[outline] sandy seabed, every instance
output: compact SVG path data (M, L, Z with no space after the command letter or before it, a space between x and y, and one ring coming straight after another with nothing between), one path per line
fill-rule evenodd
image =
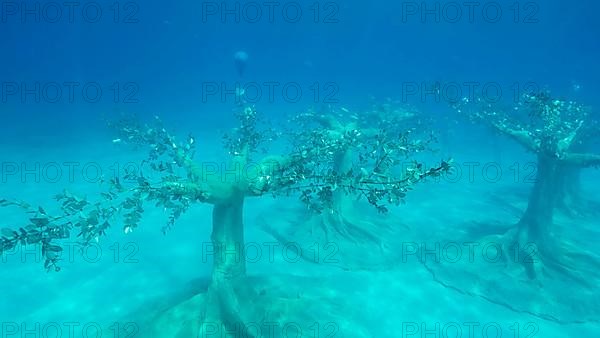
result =
M61 273L46 273L35 251L18 250L3 257L0 275L1 302L0 314L6 334L17 326L20 332L37 328L49 336L60 326L65 337L70 325L80 337L85 327L90 337L99 327L105 337L114 337L116 329L132 332L143 331L155 314L167 312L170 306L202 294L210 274L210 260L203 256L202 245L210 240L210 206L198 204L182 217L168 236L161 235L160 230L167 217L162 210L148 208L139 230L126 236L117 226L96 246L84 254L74 253L63 262ZM334 323L338 337L424 337L427 331L430 337L471 337L468 333L473 330L473 337L594 337L600 332L600 317L591 316L578 322L568 312L561 316L560 307L553 307L553 318L543 317L546 304L522 301L528 297L539 299L546 290L526 286L514 290L513 300L505 290L499 303L494 291L473 288L475 276L462 274L468 281L442 279L412 255L383 271L349 271L326 263L318 265L302 260L287 259L276 253L273 262L264 259L248 263L248 274L255 281L276 276L282 283L299 292L314 295L321 294L335 300L346 321ZM433 243L447 239L462 231L465 224L477 223L507 225L518 221L518 211L524 209L529 185L507 179L496 184L484 181L422 184L409 196L406 205L393 210L392 215L409 228L398 233L406 235L396 243ZM124 164L144 157L138 152L133 159L131 153L111 147L110 142L60 148L50 151L6 147L3 151L5 162L39 164L57 163L65 170L64 162L96 163L107 172L116 163ZM74 179L63 178L56 183L44 178L37 182L30 177L5 176L1 196L43 205L49 212L55 205L52 196L66 188L79 195L87 195L91 201L101 189L97 184L78 176L77 170ZM263 230L260 223L266 216L276 222L288 217L271 197L247 201L245 212L246 241L250 243L274 242L274 238ZM576 219L557 214L557 224L570 232L570 237L592 247L600 232L597 219L583 217ZM0 211L1 226L13 228L26 220L20 211L9 208ZM598 191L598 172L586 171L586 192ZM333 332L327 323L316 323L322 338ZM181 324L174 321L164 323L164 337ZM580 291L564 284L564 293L576 293ZM523 282L516 277L511 281L515 287ZM493 269L482 267L481 272L493 273ZM306 331L304 336L314 336L316 331ZM386 249L397 254L401 247ZM282 202L288 205L296 200L290 199ZM137 336L121 333L120 337Z

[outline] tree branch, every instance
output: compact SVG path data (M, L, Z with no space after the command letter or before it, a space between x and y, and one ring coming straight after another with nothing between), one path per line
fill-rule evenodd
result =
M567 152L561 154L560 157L561 160L568 163L584 167L600 167L600 155L596 154L580 153L571 153Z
M539 141L534 138L528 131L523 129L517 130L518 129L513 129L501 123L491 123L492 127L493 127L498 131L510 137L529 150L534 152L538 152L540 148Z

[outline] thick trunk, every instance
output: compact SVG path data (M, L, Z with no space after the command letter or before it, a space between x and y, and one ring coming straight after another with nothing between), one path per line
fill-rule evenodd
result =
M554 240L552 232L553 216L554 210L561 197L562 189L562 182L564 175L565 169L564 165L557 160L541 154L538 157L538 170L535 184L531 192L527 208L517 226L517 231L514 245L517 245L513 252L520 252L519 260L525 267L529 276L535 278L539 273L537 268L543 260L548 259L554 260L560 253L556 252L557 246Z
M213 210L213 226L211 239L214 250L214 259L212 276L207 295L206 312L203 317L204 324L201 329L201 333L211 332L216 324L221 331L240 332L245 327L243 318L241 317L239 304L240 300L239 286L244 284L246 273L244 246L243 212L244 196L240 194L214 205Z
M529 239L539 240L543 243L545 238L548 234L553 220L553 211L559 196L558 196L560 184L559 183L562 167L559 162L553 159L540 155L538 158L538 168L536 181L530 195L527 208L519 223L519 227L523 230L519 232L527 232Z
M375 224L365 220L365 215L357 215L356 204L352 196L342 189L336 189L332 194L332 198L331 209L327 210L317 217L317 222L323 226L323 230L327 236L334 233L333 237L327 238L327 240L337 242L338 240L335 234L340 235L345 239L353 242L362 244L366 242L381 244L381 237L384 229L377 227L381 224ZM354 152L349 149L345 149L338 152L335 156L333 170L339 175L345 175L353 168Z
M341 151L335 156L334 161L334 171L339 175L344 175L348 173L352 168L353 164L353 153L348 149ZM343 213L345 208L350 206L351 202L351 198L342 189L338 189L333 192L333 207L334 211L339 213Z
M354 240L374 240L369 233L368 223L361 221L361 217L356 217L356 206L353 197L344 191L344 189L337 189L333 192L332 201L332 209L325 212L325 223L330 225L336 229L336 231L347 237ZM352 169L353 165L354 153L348 148L337 153L334 159L334 171L340 175L345 175Z
M211 238L214 251L213 280L231 280L245 275L244 238L243 219L243 214L244 196L237 196L213 206L213 225Z
M315 226L324 232L326 242L335 240L335 233L348 238L351 237L345 224L344 218L346 214L350 209L352 201L343 189L337 189L332 192L331 200L331 204L326 207L319 215L311 215L307 223L311 224L311 233L315 233ZM333 171L339 175L345 175L352 167L352 153L348 150L341 150L335 154L333 161ZM329 237L333 235L334 237Z

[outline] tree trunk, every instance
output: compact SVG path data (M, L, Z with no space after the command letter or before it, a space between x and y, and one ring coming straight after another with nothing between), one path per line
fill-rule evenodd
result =
M559 258L560 253L556 252L557 246L552 235L553 213L562 194L561 184L564 177L565 167L559 160L549 157L543 154L538 154L538 169L535 183L530 195L527 209L517 225L517 232L514 244L518 246L513 250L519 253L518 259L525 267L530 278L535 278L539 272L536 267L545 259Z
M367 220L364 214L357 215L357 206L353 198L353 195L349 195L344 189L336 189L332 194L332 200L331 209L324 210L322 214L317 216L317 220L324 228L325 233L328 234L332 232L342 236L345 239L353 242L362 244L367 243L375 243L380 246L384 229L379 227L383 224L376 224ZM354 152L349 149L342 149L335 155L333 169L338 175L345 175L353 168ZM329 239L339 244L339 240L335 236Z
M213 208L213 226L211 238L214 251L214 262L210 285L208 289L206 305L206 312L203 317L202 333L214 332L214 328L218 327L219 332L245 332L245 325L241 315L239 287L244 284L246 273L244 242L243 214L244 196L236 193L232 198L215 204Z
M244 276L246 271L244 251L243 207L244 203L244 196L236 196L228 200L215 205L213 208L212 221L213 225L211 238L214 251L213 280L229 280Z
M348 173L352 168L353 164L353 154L348 148L337 153L334 159L334 165L333 170L339 175L344 175ZM333 207L334 211L339 213L343 213L345 208L350 206L351 202L351 198L345 193L343 189L337 189L333 193Z
M373 241L378 242L378 237L371 233L373 225L364 221L364 215L357 217L356 212L356 204L353 199L352 195L347 194L343 189L336 189L333 193L331 210L326 210L323 215L325 224L331 226L336 231L348 239L359 242L368 241ZM354 153L349 149L345 149L338 152L335 157L333 169L339 175L345 175L352 169L353 165Z

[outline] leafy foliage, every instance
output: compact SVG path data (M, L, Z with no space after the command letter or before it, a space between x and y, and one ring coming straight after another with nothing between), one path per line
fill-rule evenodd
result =
M356 196L357 200L363 198L381 213L388 213L388 206L404 204L406 195L411 189L413 185L429 177L437 177L451 170L451 161L441 161L439 166L427 169L421 164L416 162L406 168L403 175L391 175L379 173L373 170L369 171L363 168L359 169L353 168L344 173L337 172L330 169L324 173L313 172L304 170L305 174L296 174L298 178L294 184L290 184L274 193L274 195L287 195L298 194L301 200L309 209L318 213L333 209L334 197L334 192L341 190L344 194ZM291 176L286 176L291 180Z
M297 194L308 209L319 212L331 209L339 192L364 199L381 213L388 212L388 206L403 203L407 192L417 183L428 177L438 176L451 169L451 161L443 161L438 167L427 169L420 163L412 161L405 167L399 168L414 154L425 150L436 140L432 137L422 140L415 138L414 128L404 128L399 123L406 116L387 106L382 112L395 117L388 120L377 118L379 128L372 128L368 119L357 118L353 115L323 116L312 112L298 115L294 120L295 130L288 133L292 147L289 154L281 156L268 156L258 163L258 176L244 179L243 184L224 181L213 185L205 183L203 171L194 161L196 141L192 136L188 136L186 142L180 143L164 128L158 117L147 124L142 124L135 118L125 118L110 124L118 136L112 143L125 143L150 150L137 171L129 171L110 179L108 189L101 193L97 202L91 202L64 191L55 197L62 214L52 217L41 207L34 209L26 203L0 200L0 206L18 206L31 215L30 224L15 230L4 229L0 238L0 254L19 245L41 244L41 249L46 259L45 265L48 270L58 270L59 254L62 250L60 241L69 238L74 229L83 246L100 239L113 224L121 223L126 234L134 231L139 225L147 205L152 204L168 213L168 219L161 231L168 232L179 217L195 203L218 203L224 190L240 190L247 196L260 196L268 194L275 196ZM231 136L225 137L227 150L235 158L242 158L247 165L249 156L275 137L271 131L259 130L257 113L254 107L244 107L237 116L240 124Z
M464 99L453 106L459 113L467 115L471 120L485 122L502 132L518 133L523 138L529 139L531 151L543 152L549 155L560 157L562 152L568 151L574 145L582 141L582 132L592 126L589 111L586 107L576 102L552 97L549 92L545 91L533 94L524 94L514 106L504 106L500 103L490 103L479 97L474 100Z
M93 204L84 199L79 198L65 191L54 198L59 202L62 214L58 216L51 216L41 207L34 208L24 202L13 202L6 200L0 200L0 207L16 206L25 209L26 213L32 215L29 219L30 224L15 230L3 229L0 239L0 254L12 249L17 245L39 245L45 260L44 266L48 271L52 270L59 271L60 269L57 264L60 259L60 255L63 249L60 245L60 241L69 238L73 230L78 230L77 238L81 238L82 245L86 245L104 235L110 225L109 221L116 212L115 208L103 207L101 202Z
M259 126L262 122L254 106L248 106L244 107L240 107L236 113L236 117L239 123L239 127L233 129L231 133L223 135L224 146L228 151L230 156L248 156L259 151L263 154L267 152L266 144L272 141L278 137L278 133L273 128L266 128L260 129Z
M418 133L416 127L404 126L400 122L415 118L415 113L407 113L403 110L395 109L390 104L385 107L385 113L394 117L387 120L380 118L381 111L373 110L360 115L351 113L346 108L339 113L330 115L318 114L312 111L294 116L289 124L298 127L288 132L293 148L294 161L288 166L277 172L270 172L270 191L274 196L298 194L301 200L309 209L320 213L326 210L332 210L337 190L347 195L354 195L358 199L364 198L381 213L388 212L386 205L398 205L404 202L404 198L413 185L427 177L438 176L449 170L451 161L442 161L438 167L426 170L422 164L409 160L412 155L429 149L436 140L431 133L425 140L414 136ZM367 125L371 118L377 119L379 128L373 128Z

